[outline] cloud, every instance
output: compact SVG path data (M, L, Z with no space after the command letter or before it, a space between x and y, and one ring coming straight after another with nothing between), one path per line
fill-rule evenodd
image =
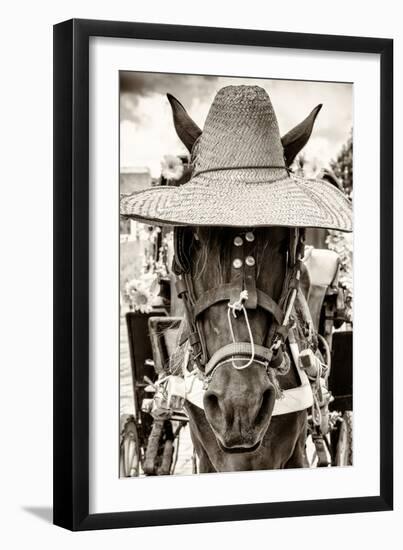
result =
M182 103L189 105L199 97L204 97L212 90L219 77L198 75L194 76L171 74L147 73L133 72L126 71L120 73L121 113L121 120L141 120L142 114L138 108L138 102L141 97L149 97L155 95L160 95L165 96L167 92L178 97Z
M160 95L151 95L138 98L137 109L142 113L140 121L137 117L131 120L125 119L121 120L120 129L121 136L120 161L121 166L132 167L148 167L154 177L159 177L161 170L161 160L165 154L186 154L186 149L177 136L173 124L170 106L167 100Z

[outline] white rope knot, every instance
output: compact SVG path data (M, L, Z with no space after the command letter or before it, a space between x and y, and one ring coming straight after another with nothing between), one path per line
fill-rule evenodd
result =
M231 311L235 319L237 316L237 312L242 310L244 306L243 305L244 301L247 301L248 297L248 291L243 289L240 293L239 299L233 303L228 303L228 307Z
M231 311L234 318L237 318L237 311L243 311L251 345L251 358L245 363L241 365L236 365L236 360L233 356L231 359L233 367L238 370L242 370L248 367L253 363L255 355L255 347L252 333L251 328L249 322L248 315L244 303L248 298L248 291L243 289L240 293L239 300L233 303L228 303L228 314L227 314L229 326L233 343L236 343L235 337L232 325L231 318Z

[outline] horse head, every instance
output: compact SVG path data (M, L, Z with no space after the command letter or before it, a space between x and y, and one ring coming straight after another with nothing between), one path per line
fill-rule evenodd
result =
M260 296L271 297L276 304L281 298L286 272L286 257L289 240L289 231L285 228L265 228L248 231L243 228L210 228L194 228L191 249L191 275L196 304L200 303L199 309L205 307L198 325L199 331L204 341L204 353L209 360L205 366L208 384L204 396L204 408L207 419L219 443L224 450L251 451L257 447L268 428L278 389L265 360L263 349L268 349L274 315L278 316L277 309L273 308L273 313L258 305ZM248 297L242 300L239 283L243 275L248 279ZM221 292L230 299L220 301Z
M243 227L199 227L179 228L181 247L179 254L188 257L186 292L192 293L192 305L187 314L192 318L191 333L200 347L199 359L205 372L206 388L204 396L204 409L207 420L221 449L231 453L251 453L258 448L268 429L279 390L278 379L272 368L271 346L275 328L281 324L284 313L281 307L289 290L285 285L292 275L291 257L293 250L292 231L286 227L247 228ZM171 105L176 132L195 160L197 156L197 144L202 132L177 99L168 94L168 99ZM321 107L319 104L306 118L281 139L287 168L291 165L299 151L304 147L310 137L315 119ZM287 365L287 359L275 355L276 367ZM280 387L287 388L287 380L285 375Z

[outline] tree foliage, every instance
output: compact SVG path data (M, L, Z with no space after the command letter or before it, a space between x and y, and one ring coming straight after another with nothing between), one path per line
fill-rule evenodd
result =
M332 170L342 183L344 189L347 195L351 198L353 189L353 140L351 134L347 142L342 148L339 154L336 159L331 161L330 164Z

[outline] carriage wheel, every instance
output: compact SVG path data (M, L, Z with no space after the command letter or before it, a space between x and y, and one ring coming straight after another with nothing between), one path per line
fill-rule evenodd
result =
M192 459L192 474L198 474L199 472L198 462L197 455L195 450L193 450Z
M161 443L163 432L164 420L154 420L152 426L150 434L148 438L143 468L146 475L156 475L158 466L159 455L161 450Z
M334 466L349 466L353 464L352 425L352 411L345 411L342 417L342 421L339 428L335 452L334 461Z
M139 439L137 427L133 416L129 416L123 420L123 428L121 431L120 458L120 477L136 477L140 475L140 469L141 457Z
M174 447L172 460L171 464L170 473L172 476L175 472L175 469L178 461L179 453L179 447L180 443L179 432L178 433L175 437L173 443Z
M169 475L171 472L171 467L173 459L174 443L172 439L167 439L164 444L162 454L160 466L159 466L157 471L157 475Z

